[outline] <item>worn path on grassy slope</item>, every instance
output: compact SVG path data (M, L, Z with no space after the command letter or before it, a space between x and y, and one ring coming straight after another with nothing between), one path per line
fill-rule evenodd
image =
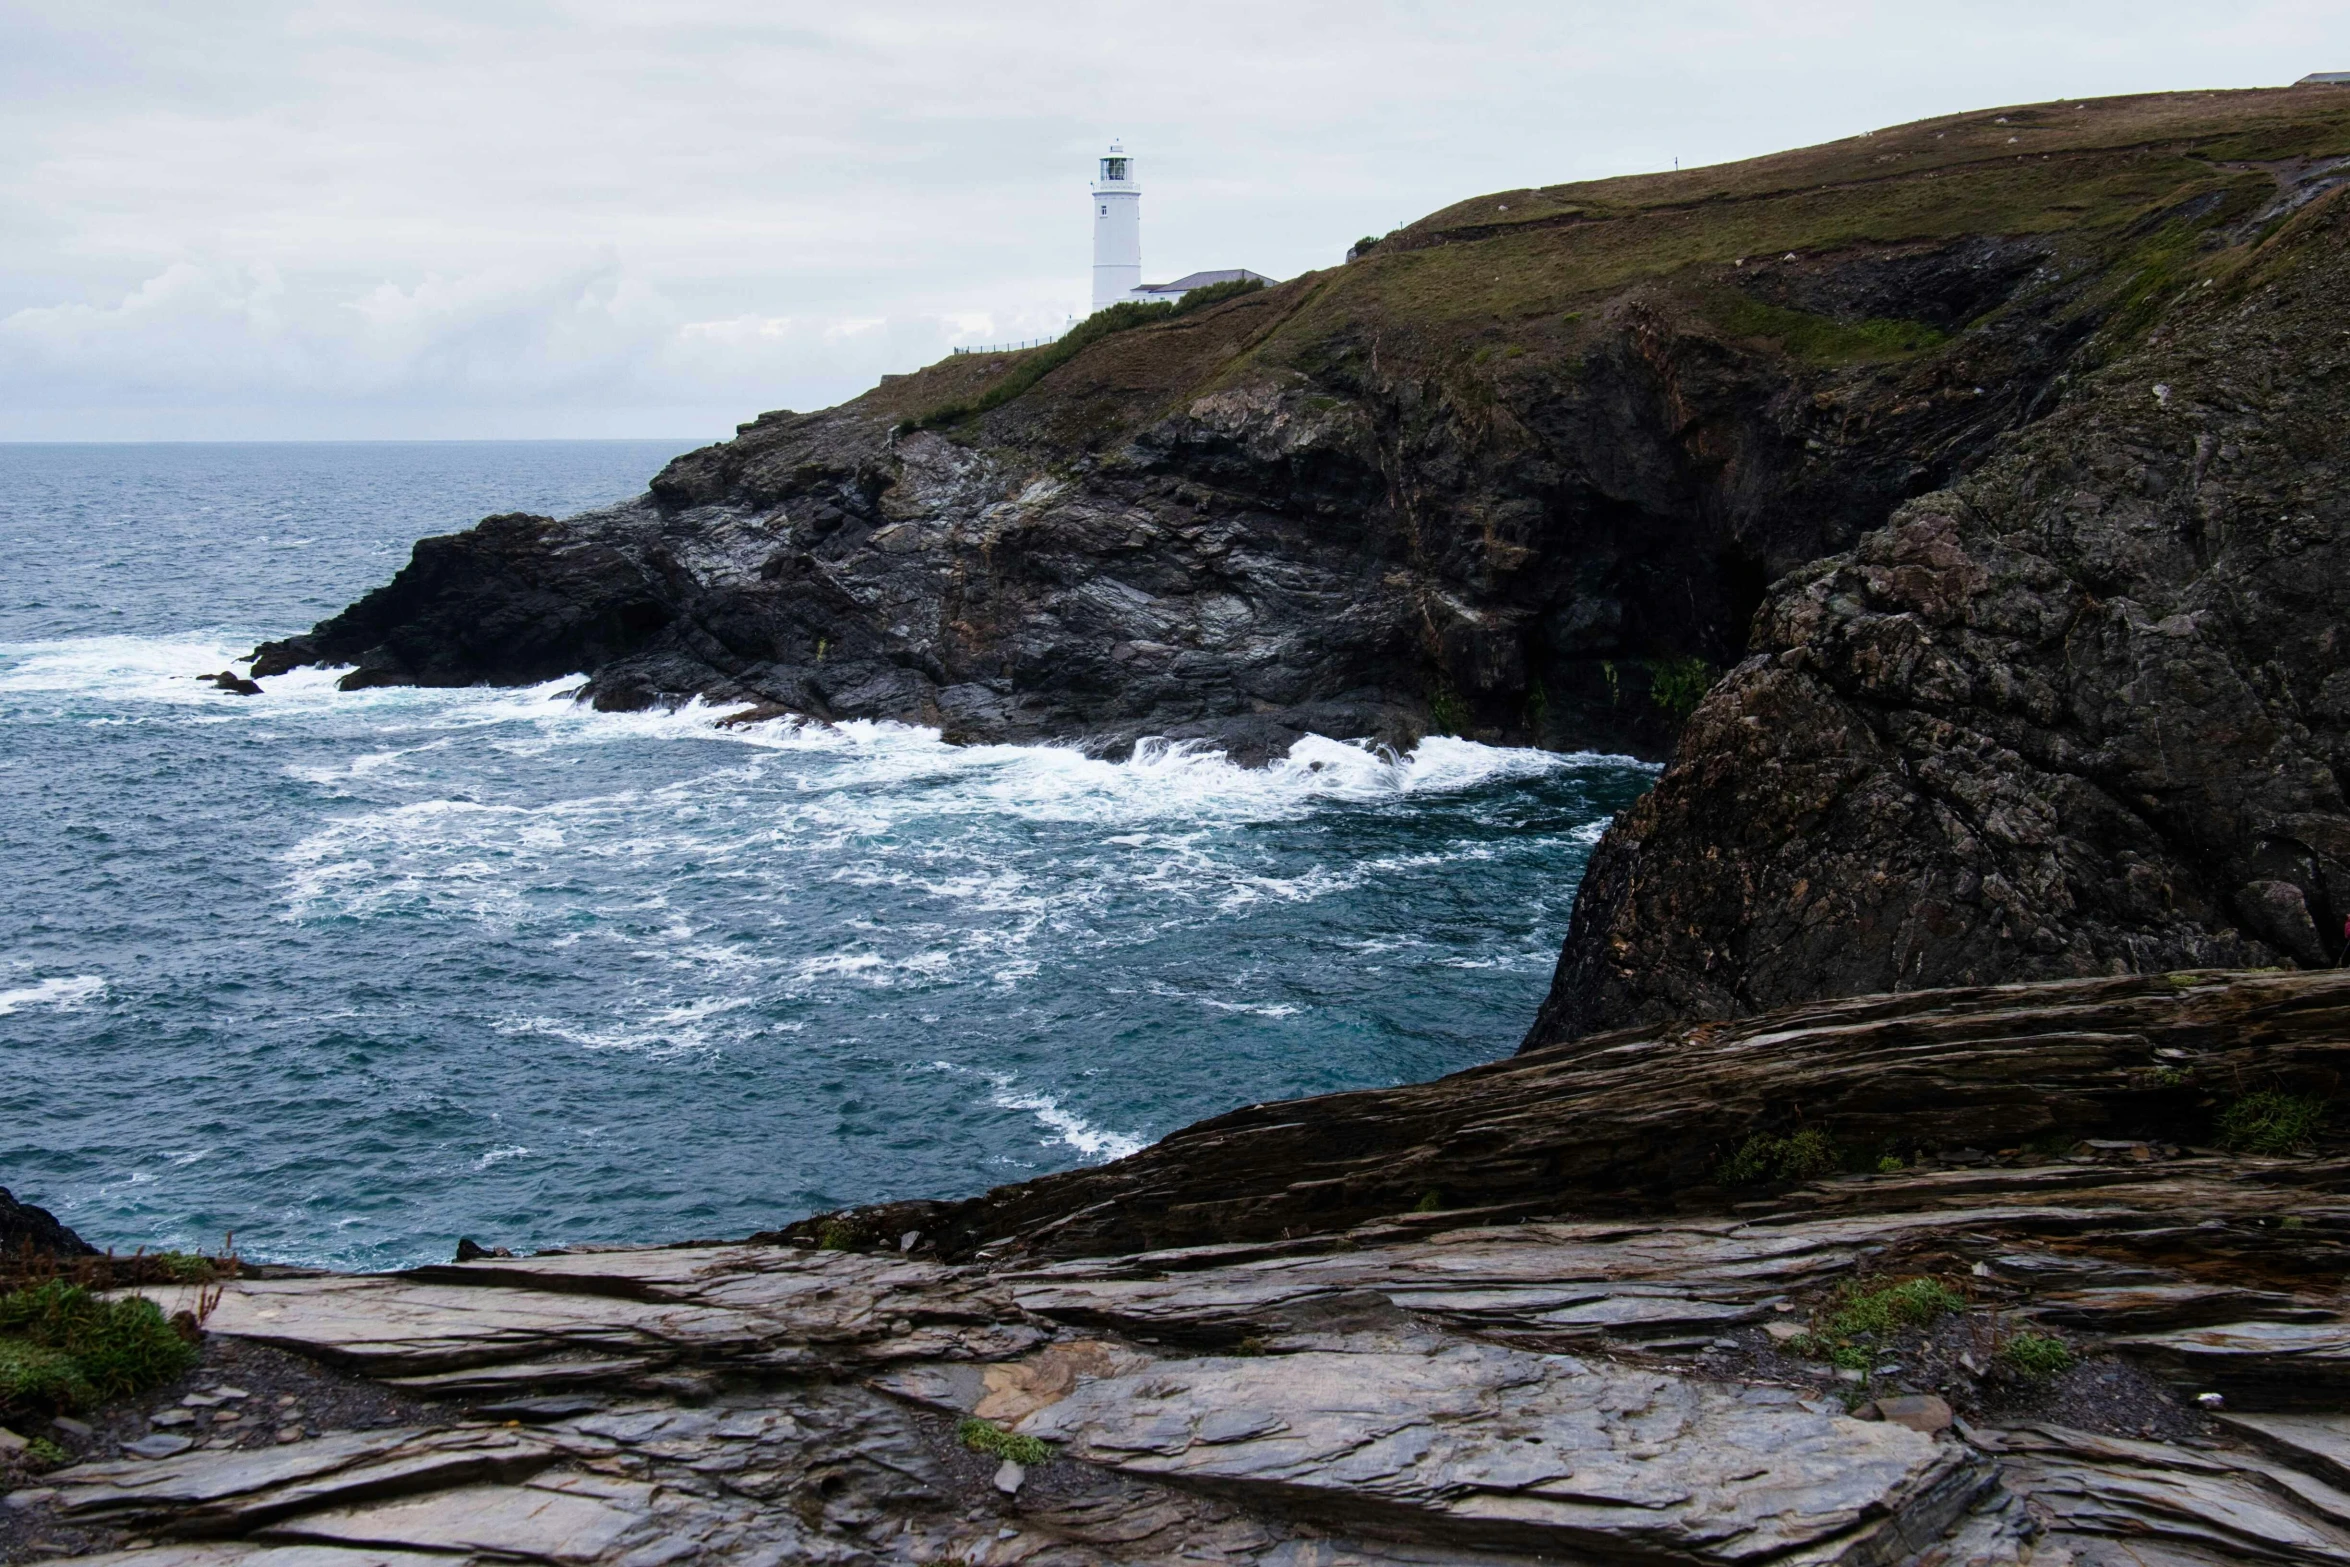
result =
M1595 1218L1571 1179L1534 1206L1291 1223L1286 1239L1049 1259L1034 1253L969 1264L942 1260L930 1235L889 1234L905 1206L836 1218L845 1250L774 1240L496 1258L387 1276L250 1279L229 1283L209 1323L214 1334L313 1357L443 1413L381 1428L270 1437L243 1420L209 1445L146 1461L97 1450L8 1498L13 1516L58 1550L149 1566L388 1567L493 1559L640 1567L672 1562L1456 1562L2350 1562L2350 1325L2341 1291L2350 1221L2340 1157L2250 1158L2163 1141L2173 1118L2210 1107L2161 1101L2139 1078L2176 1070L2207 1100L2237 1079L2337 1084L2350 978L2210 975L2165 988L2102 981L1798 1010L1744 1031L1733 1048L1687 1031L1588 1051L1586 1092L1619 1097L1645 1072L1661 1104L1743 1103L1780 1062L1789 1086L1841 1051L1894 1075L1905 1050L1975 1108L1914 1096L1904 1120L1873 1112L1915 1155L1902 1169L1740 1192L1691 1189L1673 1213ZM1877 1341L1852 1373L1796 1353L1802 1329L1831 1336L1840 1288L1925 1273L1964 1293L1957 1315ZM2056 1154L1952 1144L2007 1125L1983 1104L2053 1091L2060 1113L2118 1133ZM1494 1151L1475 1073L1427 1088L1465 1101L1440 1151L1471 1182ZM2000 1347L2027 1331L2063 1336L2081 1363L2048 1384L2005 1368ZM1052 1448L1025 1469L960 1447L955 1422L972 1415ZM1181 1135L1129 1165L1172 1151L1251 1185L1231 1140ZM1281 1106L1267 1138L1371 1096ZM1711 1143L1712 1122L1663 1120L1645 1138ZM1583 1114L1565 1070L1552 1085L1554 1120ZM2181 1395L2217 1388L2229 1407L2216 1417ZM1056 1177L1060 1203L1098 1195ZM1039 1182L996 1205L1025 1213Z
M2074 387L2058 410L1964 483L1910 503L1858 546L1779 582L1757 618L1753 652L1699 707L1657 789L1616 823L1593 856L1552 992L1529 1044L1655 1018L1733 1016L1791 1001L1909 987L2223 963L2329 966L2341 957L2350 905L2350 674L2343 673L2343 607L2350 593L2350 203L2350 161L2288 170L2293 214L2251 248L2199 256L2144 344Z
M1435 725L1498 740L1663 753L1678 720L1650 699L1655 669L1681 657L1732 662L1767 581L1856 539L1902 500L1967 472L2002 432L2062 404L2062 376L2136 339L2173 281L2252 242L2280 195L2277 171L2350 146L2350 93L2284 90L2110 100L1951 117L1721 169L1485 197L1412 226L1355 263L1092 345L992 412L914 434L899 428L1024 373L1022 356L959 356L823 414L765 414L731 442L679 458L637 502L563 522L514 516L422 545L396 581L304 636L262 651L261 674L306 661L356 664L352 684L522 682L586 670L594 700L620 707L694 694L828 717L910 718L970 739L1201 737L1261 757L1305 730L1405 740Z

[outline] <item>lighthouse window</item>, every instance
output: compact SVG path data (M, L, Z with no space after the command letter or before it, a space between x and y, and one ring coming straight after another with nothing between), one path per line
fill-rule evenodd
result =
M1104 179L1111 181L1122 181L1126 179L1128 160L1123 158L1110 158L1103 160Z
M1106 205L1102 205L1099 210L1100 215L1106 217L1108 210Z

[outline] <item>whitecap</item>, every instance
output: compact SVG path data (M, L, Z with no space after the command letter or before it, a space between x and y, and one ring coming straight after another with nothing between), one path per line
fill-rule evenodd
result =
M1036 1092L1015 1092L1011 1074L985 1074L994 1086L991 1102L1001 1108L1027 1112L1054 1133L1042 1146L1066 1145L1088 1160L1114 1160L1129 1156L1149 1145L1146 1139L1097 1127L1087 1119L1062 1107L1052 1095Z
M717 1049L711 1020L752 1005L754 997L703 997L684 1004L662 1008L637 1021L619 1021L603 1027L590 1027L550 1016L507 1017L492 1024L502 1036L535 1035L557 1039L590 1051L637 1053L656 1061Z
M0 992L0 1016L9 1015L25 1007L48 1006L63 1010L71 1009L104 994L107 987L103 977L95 974L43 979L31 985Z
M1084 1117L1065 1108L1054 1095L1032 1090L1021 1091L1015 1073L975 1070L943 1059L929 1062L929 1069L958 1076L977 1076L991 1085L990 1102L998 1108L1028 1113L1053 1134L1039 1146L1067 1146L1089 1161L1117 1160L1138 1152L1149 1145L1149 1139L1099 1127Z

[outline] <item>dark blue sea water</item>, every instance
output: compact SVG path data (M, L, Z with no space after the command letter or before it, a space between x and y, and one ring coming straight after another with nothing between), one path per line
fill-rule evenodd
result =
M1331 736L1264 772L1158 747L1115 765L1056 748L954 748L902 726L716 728L708 711L601 716L543 689L336 693L331 674L297 673L244 700L195 683L261 639L305 627L395 571L413 540L506 509L564 513L633 493L682 442L0 447L0 1180L103 1244L213 1246L231 1229L247 1255L365 1268L444 1258L459 1234L517 1246L737 1235L843 1202L958 1193L1128 1151L1189 1121L1250 1101L1424 1078L1511 1051L1543 993L1584 859L1604 820L1649 784L1639 765L1431 740L1398 762Z

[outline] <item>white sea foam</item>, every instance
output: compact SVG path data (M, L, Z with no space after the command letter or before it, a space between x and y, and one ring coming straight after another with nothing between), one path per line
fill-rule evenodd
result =
M107 636L0 645L0 692L75 695L110 701L190 702L207 701L227 705L235 700L195 678L230 667L230 660L247 651L210 635L192 634L175 638Z
M1188 1002L1221 1013L1277 1019L1299 1015L1302 1009L1292 1003L1267 1003L1232 1001L1185 990L1159 982L1153 982L1146 988L1154 995Z
M1070 1147L1090 1161L1122 1159L1147 1147L1146 1139L1097 1127L1082 1116L1065 1109L1054 1096L1040 1092L1019 1090L1012 1074L983 1074L992 1084L991 1102L1001 1108L1026 1112L1055 1134L1043 1144L1048 1147L1057 1143Z
M706 997L655 1009L641 1019L616 1021L599 1028L583 1027L572 1021L546 1016L508 1017L492 1025L504 1036L535 1035L557 1039L592 1052L632 1052L656 1060L706 1052L721 1046L730 1035L714 1025L714 1020L752 1005L752 996Z
M104 994L107 984L101 975L45 978L31 985L0 991L0 1016L5 1016L27 1007L43 1006L64 1009L75 1008Z
M569 676L522 688L337 690L341 669L301 669L270 678L261 697L229 698L196 677L229 668L259 637L217 630L172 637L96 637L0 645L0 692L70 694L112 703L206 704L222 718L283 718L306 712L361 719L374 740L341 764L304 763L293 775L317 783L349 782L447 744L447 731L504 727L491 743L510 755L534 755L562 747L638 742L723 742L789 761L824 764L792 779L802 791L889 796L872 825L899 823L908 815L1000 814L1055 821L1146 822L1175 819L1256 820L1290 817L1324 802L1376 803L1591 767L1640 767L1632 757L1494 747L1450 736L1429 736L1401 757L1364 741L1306 735L1282 758L1260 768L1243 768L1202 743L1145 739L1124 761L1108 762L1068 746L948 745L934 729L864 719L833 725L787 718L727 727L733 708L694 701L670 710L602 713L571 699L583 677ZM417 734L414 745L382 742Z
M943 1060L929 1063L930 1069L958 1076L979 1078L990 1085L990 1102L998 1108L1028 1113L1052 1134L1040 1146L1067 1146L1091 1162L1128 1157L1148 1146L1149 1139L1101 1128L1080 1115L1065 1108L1056 1096L1032 1089L1021 1089L1015 1073L973 1069Z
M226 631L159 638L102 637L0 647L0 696L62 696L105 709L85 721L248 724L301 744L281 770L315 806L298 841L281 853L281 917L294 921L422 916L529 934L548 950L589 942L612 952L599 962L656 964L687 995L709 992L791 1002L976 982L1014 990L1053 964L1112 962L1186 928L1347 898L1374 881L1535 851L1538 841L1515 836L1505 852L1473 825L1456 842L1351 854L1342 838L1269 852L1250 830L1336 812L1408 815L1433 799L1576 770L1638 767L1630 758L1503 748L1434 735L1401 756L1366 742L1308 735L1270 766L1242 768L1206 745L1147 740L1116 762L1066 746L950 746L933 730L889 722L774 720L728 728L724 706L602 714L573 700L577 676L520 688L336 690L340 670L302 670L269 679L262 697L228 698L193 677L228 666L255 638ZM693 1003L524 1023L585 1048L667 1055L711 1048L734 1036ZM887 924L862 927L822 883L873 889ZM0 1012L82 998L44 985L0 994ZM590 765L587 748L660 746L665 759ZM1595 841L1603 823L1538 840L1567 848ZM1200 1001L1215 1010L1257 1011L1259 1003Z

